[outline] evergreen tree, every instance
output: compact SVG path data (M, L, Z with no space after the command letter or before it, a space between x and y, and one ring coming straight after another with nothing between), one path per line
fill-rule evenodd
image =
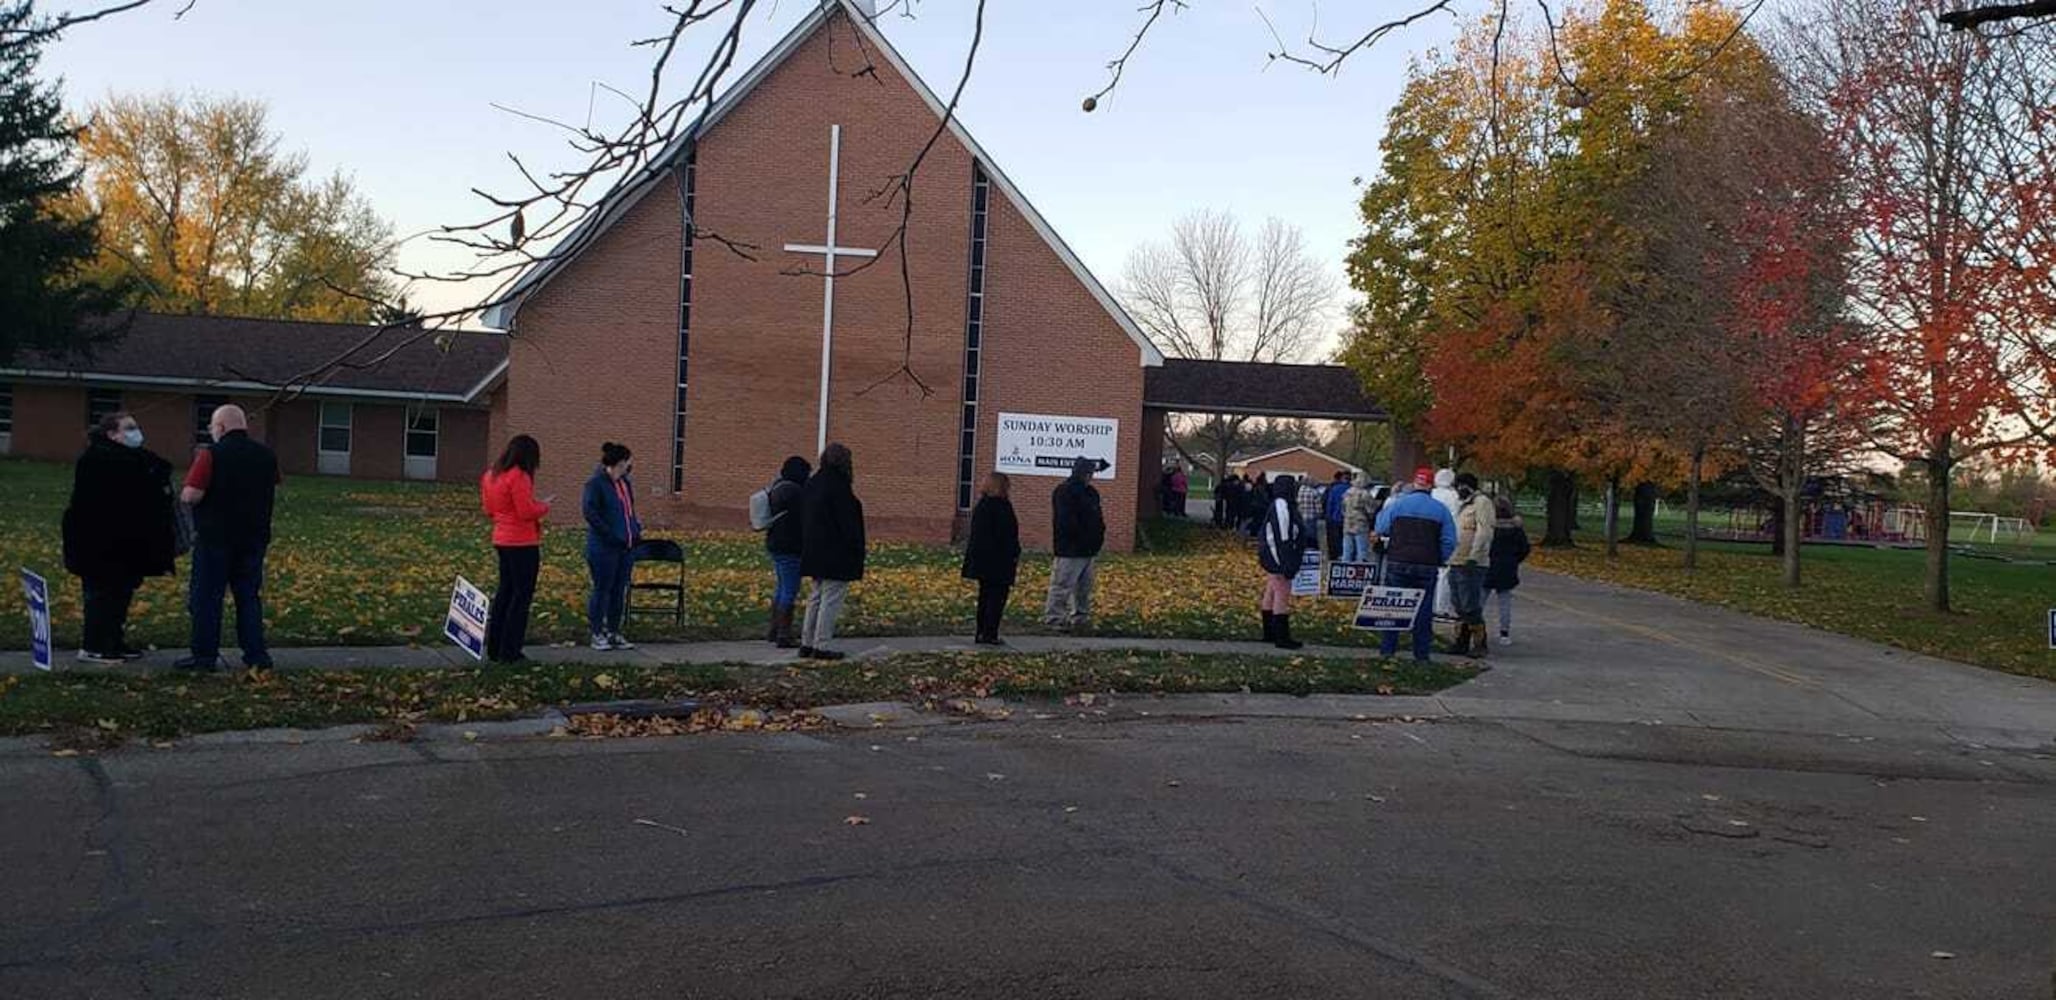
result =
M71 156L78 131L65 121L55 85L34 79L42 46L54 37L28 0L0 0L0 362L28 349L80 347L108 334L112 327L98 320L117 299L107 288L81 278L97 252L95 219L73 209L80 176Z

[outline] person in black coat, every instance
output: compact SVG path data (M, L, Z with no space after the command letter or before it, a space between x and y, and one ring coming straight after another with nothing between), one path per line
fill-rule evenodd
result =
M1274 496L1259 528L1258 562L1265 575L1259 602L1265 640L1282 649L1297 650L1303 645L1292 638L1290 630L1292 607L1292 582L1301 569L1305 552L1316 542L1299 516L1294 479L1281 475L1269 485Z
M802 493L802 538L801 571L813 581L802 625L800 656L808 659L840 660L846 655L823 647L831 639L851 582L862 579L866 552L863 506L853 491L853 459L848 447L834 442L822 452L819 469L809 480Z
M794 454L784 461L777 480L768 488L767 495L772 521L765 530L765 546L773 565L776 581L772 604L768 638L778 648L795 648L799 645L793 630L794 610L800 590L803 543L802 496L813 467L803 458Z
M998 632L1010 589L1015 582L1021 550L1018 521L1009 498L1010 482L1006 474L995 471L988 474L981 488L981 495L972 512L961 576L979 583L975 643L1000 646Z
M75 463L73 491L61 522L65 568L81 579L84 613L80 661L110 663L141 657L141 653L126 644L124 632L131 601L143 578L170 575L175 567L177 540L170 462L143 447L143 434L133 417L125 412L105 416L88 435L88 446Z
M1518 566L1530 555L1531 546L1522 521L1509 496L1495 498L1496 519L1489 554L1483 589L1496 597L1499 641L1502 646L1511 646L1513 590L1519 586Z
M1080 456L1074 462L1070 476L1052 492L1052 528L1054 557L1044 617L1045 624L1067 630L1088 627L1096 575L1095 559L1104 546L1105 526L1101 495L1090 483L1098 468L1096 461Z

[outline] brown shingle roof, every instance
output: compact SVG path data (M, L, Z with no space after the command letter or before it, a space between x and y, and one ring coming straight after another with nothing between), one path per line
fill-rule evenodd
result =
M351 360L370 363L420 331L406 328L387 331L352 353L376 329L370 326L225 317L136 313L124 336L89 353L27 352L1 370L16 374L76 377L115 382L132 379L143 383L210 385L226 388L266 388L317 369L350 351ZM507 337L501 333L451 332L446 351L429 338L402 348L370 368L334 370L314 390L324 394L413 395L473 401L498 373L507 359Z
M1144 399L1146 407L1183 412L1243 413L1258 415L1320 419L1383 421L1390 415L1365 394L1361 382L1349 368L1335 365L1298 365L1168 358L1161 367L1145 369Z

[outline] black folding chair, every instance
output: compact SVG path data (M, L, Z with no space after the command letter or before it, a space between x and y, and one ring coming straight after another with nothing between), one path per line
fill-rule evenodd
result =
M628 598L624 610L627 615L671 615L675 625L682 625L684 613L684 551L678 542L666 539L647 539L638 544L630 553L633 560ZM647 565L654 571L643 572Z

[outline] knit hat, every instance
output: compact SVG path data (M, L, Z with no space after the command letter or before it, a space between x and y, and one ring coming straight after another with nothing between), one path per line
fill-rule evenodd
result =
M1429 488L1433 485L1434 477L1434 471L1427 467L1420 467L1415 470L1412 483L1415 487L1423 489Z

